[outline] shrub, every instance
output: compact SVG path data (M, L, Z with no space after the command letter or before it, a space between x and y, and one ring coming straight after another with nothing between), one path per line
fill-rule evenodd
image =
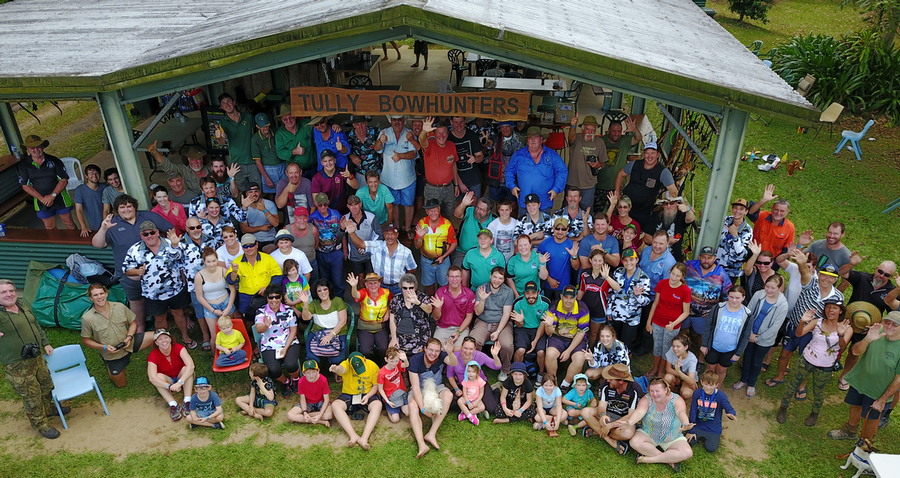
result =
M763 23L768 23L767 14L772 5L773 0L729 0L729 9L735 14L739 15L739 21L743 22L745 17L755 20L759 20Z

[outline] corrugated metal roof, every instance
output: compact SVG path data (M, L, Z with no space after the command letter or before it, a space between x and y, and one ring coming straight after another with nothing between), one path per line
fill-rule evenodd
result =
M814 108L690 0L434 0L315 0L202 0L186 3L181 0L130 1L120 0L30 0L0 4L0 87L10 88L27 80L50 93L63 84L54 78L105 78L131 69L140 74L128 84L140 83L143 75L155 74L154 63L164 69L174 59L185 59L186 64L236 61L234 57L287 48L288 40L300 44L319 32L313 27L344 22L349 30L358 23L383 22L378 28L403 27L426 34L429 29L465 21L474 30L500 29L518 42L508 45L520 54L539 53L577 62L586 70L599 70L614 78L719 104L757 112L769 102L789 116L810 117ZM494 38L484 38L485 50L506 47ZM370 16L385 11L383 21ZM457 23L461 35L472 35ZM386 15L393 9L403 15Z

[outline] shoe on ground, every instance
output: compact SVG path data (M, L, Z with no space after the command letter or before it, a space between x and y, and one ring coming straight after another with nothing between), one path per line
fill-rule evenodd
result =
M857 432L848 430L844 427L840 428L829 431L827 435L830 439L837 440L849 440L857 438Z
M182 413L180 407L180 406L175 405L177 406L171 406L169 407L170 411L170 417L173 422L176 421L180 420L182 417Z
M180 410L183 417L185 417L189 416L190 412L190 404L189 402L185 402L180 405Z
M806 426L811 427L816 425L818 417L818 413L811 413L807 418L804 423Z
M47 427L39 430L39 434L44 438L49 439L56 439L61 435L59 431L55 428L51 426Z
M477 416L478 415L473 414L471 416L470 414L469 420L473 425L478 426L480 422Z
M741 389L745 387L746 383L742 382L743 381L738 381L732 385L732 389L736 391Z
M217 429L223 429L225 428L223 423L222 422L218 422L213 424L212 428Z
M575 426L573 425L567 425L568 430L570 435L574 437L577 434L577 430Z
M507 379L508 378L508 374L504 372L501 371L498 375L498 381L501 382L505 382Z
M486 420L490 420L491 416L491 415L488 410L484 410L482 413L482 417Z
M781 424L784 424L786 421L786 417L787 407L783 406L781 406L778 410L776 417L776 421Z
M63 415L67 415L70 413L71 409L70 407L61 405L60 407L62 414ZM59 411L55 406L53 407L52 408L52 416L59 416Z
M880 419L878 427L880 429L885 427L889 424L890 420L890 415L888 414L883 414Z
M461 412L460 412L458 416L458 421L463 421L467 418L466 417L465 413Z
M756 388L754 387L747 387L746 394L747 397L754 397L756 394Z

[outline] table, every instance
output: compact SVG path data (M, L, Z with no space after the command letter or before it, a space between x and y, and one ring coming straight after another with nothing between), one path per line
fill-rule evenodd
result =
M513 78L473 76L468 76L463 79L461 86L468 88L485 89L485 80L496 81L496 85L492 89L505 90L534 91L551 92L567 90L567 82L564 80L547 80L523 78ZM561 89L553 88L557 81L561 82Z
M873 471L878 478L887 478L892 476L896 476L897 470L900 466L900 455L877 453L870 454L869 460ZM855 468L849 468L847 472L855 473Z
M371 72L376 65L378 66L378 83L382 82L380 58L381 59L382 55L376 54L371 54L368 60L363 61L360 55L342 55L340 59L336 60L332 69L337 74L342 74L355 75L359 74L371 76Z
M371 90L380 90L401 91L402 85L340 85L339 87L345 89Z
M182 113L184 121L176 117L171 117L164 123L159 123L143 141L136 148L137 151L146 151L147 146L155 141L159 141L158 146L162 150L164 142L168 142L172 151L178 152L180 148L189 138L193 138L196 133L202 126L201 111L191 111L193 112Z

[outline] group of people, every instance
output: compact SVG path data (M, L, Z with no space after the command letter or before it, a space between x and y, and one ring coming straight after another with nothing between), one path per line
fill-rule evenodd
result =
M540 128L509 122L415 119L408 130L403 116L390 116L390 125L379 131L364 117L352 117L349 130L320 116L301 121L283 108L277 132L266 115L240 113L227 93L219 99L226 116L216 135L228 139L230 163L214 158L207 167L202 148L187 148L187 167L148 148L169 176L169 187L154 188L154 211L141 211L134 198L121 193L93 231L92 245L111 248L129 305L107 303L103 286L91 286L92 307L83 320L84 345L101 351L113 383L122 387L129 354L156 344L147 373L177 420L185 413L172 394L182 391L188 404L194 368L188 351L201 345L225 365L246 362L245 339L231 321L244 320L263 363L251 366L252 392L237 402L248 416L271 417L278 388L286 396L301 395L299 409L288 412L292 421L326 424L334 417L350 437L349 444L365 448L382 406L393 422L408 414L421 455L437 445L437 431L451 407L460 409L457 418L478 425L480 412L499 422L531 421L535 429L599 435L623 454L633 447L644 461L675 465L691 455L684 433L715 451L723 417L736 417L722 389L728 368L741 361L741 378L731 387L752 397L777 345L783 344L776 375L765 382L773 387L789 381L777 420L784 423L791 400L806 398L806 380L812 379L813 408L805 424L815 426L826 386L849 347L839 384L852 407L849 421L833 438L854 437L862 416L884 418L900 384L896 364L885 357L900 357L896 311L867 331L854 331L845 319L842 287L852 286L851 302L868 301L883 312L898 309L895 263L885 260L872 274L853 270L863 259L843 246L844 224L833 222L825 238L814 242L811 230L795 236L788 203L767 186L759 201L734 200L716 247L700 247L698 259L685 261L683 240L696 214L681 195L654 142L645 145L640 159L628 163L627 154L638 141L632 122L613 123L601 137L594 117L574 118L568 132L569 164L544 144ZM647 396L631 374L631 355L653 352ZM341 397L329 401L319 367L343 381ZM370 413L362 436L355 433L348 417ZM200 345L189 336L190 310L203 331ZM184 344L174 343L166 330L170 312ZM483 366L499 371L497 390L488 385ZM145 333L143 317L153 316L158 333ZM789 376L786 369L794 351L802 355ZM426 434L419 413L433 420ZM562 208L552 208L557 195L563 195ZM875 435L868 419L863 435ZM425 215L416 221L417 201Z

